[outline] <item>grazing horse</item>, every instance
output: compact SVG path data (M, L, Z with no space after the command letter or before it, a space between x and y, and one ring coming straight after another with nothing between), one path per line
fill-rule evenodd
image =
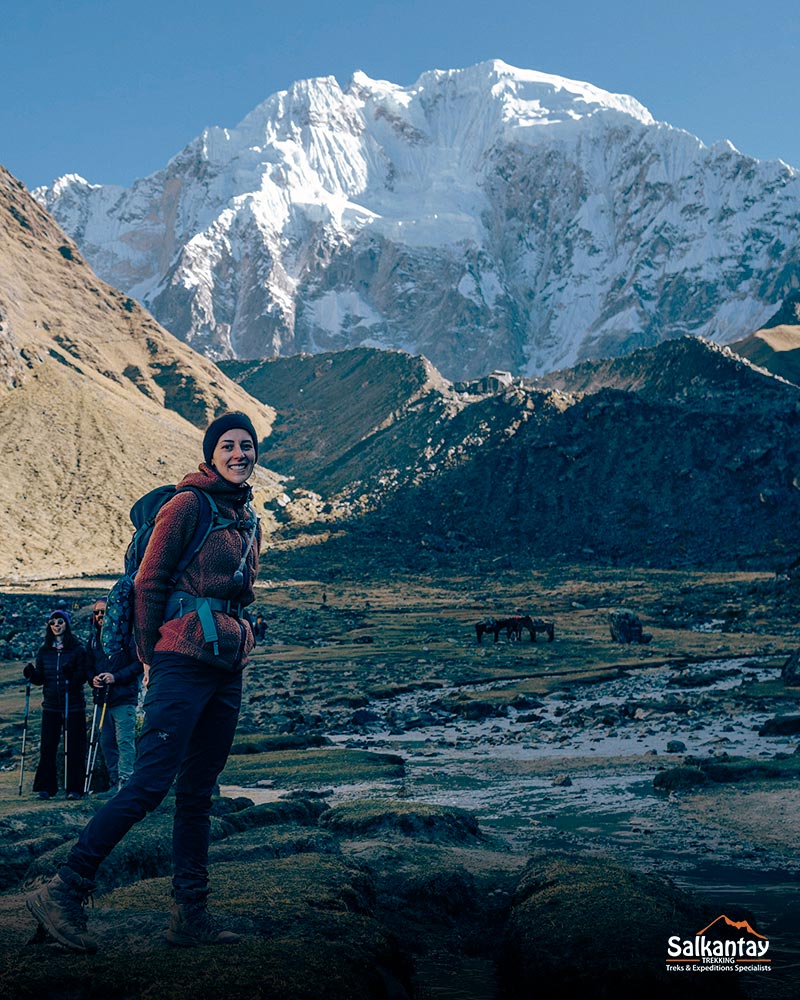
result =
M496 643L500 629L495 627L497 623L494 618L489 618L475 624L476 636L477 642L480 644L485 633L492 632L494 633L494 640Z
M536 642L536 632L546 632L549 642L554 640L554 623L532 618L528 615L501 619L489 618L475 624L477 641L480 645L484 634L492 632L496 644L501 631L505 630L508 641L521 641L523 629L528 629L531 642Z
M537 632L543 632L547 634L548 641L554 641L554 622L540 619L534 619L529 615L525 615L518 619L519 625L519 636L520 640L523 627L529 631L531 642L536 642L536 636Z

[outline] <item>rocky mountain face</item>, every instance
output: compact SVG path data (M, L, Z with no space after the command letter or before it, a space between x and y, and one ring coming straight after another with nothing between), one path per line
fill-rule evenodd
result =
M229 408L247 408L261 436L268 436L275 412L248 395L213 364L170 335L132 299L97 278L74 244L14 177L0 167L0 449L5 457L0 513L0 579L53 577L62 574L119 572L131 529L127 511L138 496L159 484L174 481L201 461L202 427L217 414ZM262 504L283 487L276 477L260 469L259 487Z
M693 337L636 352L638 371L579 373L588 390L569 392L569 404L545 423L524 422L508 440L451 472L442 481L421 487L414 508L416 530L462 548L476 546L503 554L597 559L621 564L785 569L796 560L800 546L800 450L797 433L800 422L800 388L750 368L745 362ZM386 511L386 524L406 508L400 497Z
M653 566L788 567L800 550L800 387L759 368L727 349L688 335L617 359L582 364L537 380L519 380L506 388L482 389L482 382L456 389L419 360L395 352L361 351L223 367L251 392L276 406L276 435L266 443L269 463L283 474L292 474L329 500L328 519L346 525L342 551L385 564L411 564L443 554L495 553L499 558L561 557ZM386 396L375 387L393 386Z
M331 78L302 81L267 99L234 128L209 128L158 172L126 189L92 184L72 174L36 192L103 278L146 305L166 328L211 358L263 358L373 346L423 354L449 379L476 377L496 367L531 377L593 358L619 355L689 333L722 343L741 339L762 326L780 300L800 283L800 174L784 163L750 160L725 143L706 148L696 137L654 119L636 100L582 83L490 61L464 70L425 72L413 86L403 87L357 74L344 90Z

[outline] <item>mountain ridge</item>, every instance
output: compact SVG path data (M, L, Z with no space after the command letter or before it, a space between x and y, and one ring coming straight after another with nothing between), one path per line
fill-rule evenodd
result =
M451 382L425 357L365 347L323 354L222 363L229 375L163 330L133 300L97 279L74 245L17 181L3 171L0 177L0 445L9 459L0 513L7 532L0 548L0 579L44 578L117 569L131 530L126 513L136 496L187 471L187 456L199 457L200 427L221 408L244 407L257 421L263 463L255 474L256 499L273 546L283 553L324 542L328 559L363 560L363 566L426 565L451 555L468 562L480 552L502 560L552 558L656 566L787 567L800 547L800 452L795 435L800 413L800 387L722 347L690 335L641 349L624 357L582 364L543 380L519 379L502 372L470 382Z
M758 330L743 340L731 345L741 356L762 367L796 384L800 384L800 291L795 291L788 296L774 315Z

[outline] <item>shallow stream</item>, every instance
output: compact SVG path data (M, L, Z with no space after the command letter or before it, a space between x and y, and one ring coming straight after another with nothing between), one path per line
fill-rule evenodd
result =
M686 756L770 757L795 751L797 737L761 737L757 731L774 715L761 699L733 698L733 691L743 685L777 679L780 669L750 658L695 663L677 677L675 667L663 666L631 670L611 680L566 688L507 711L507 716L472 719L457 717L438 704L445 697L499 689L497 683L416 691L369 704L370 715L355 733L352 726L328 735L340 746L395 752L405 759L405 779L385 786L338 786L330 802L372 795L400 794L412 800L462 807L476 813L483 829L502 837L514 850L537 852L550 847L618 855L624 864L669 876L679 885L691 888L721 910L744 906L773 941L782 966L800 966L800 859L765 849L716 827L695 821L679 808L680 796L657 791L652 782L659 770L680 765ZM272 789L241 790L262 800L278 798L282 792ZM675 933L692 933L698 929L677 928Z
M659 769L678 766L685 757L736 756L772 758L776 753L794 753L798 737L765 737L757 732L775 714L758 702L724 697L740 685L777 679L779 668L751 660L719 660L691 666L685 673L686 684L674 685L675 669L665 666L634 670L609 681L577 686L540 698L534 708L509 709L508 717L471 720L436 714L439 699L466 689L416 691L370 707L379 717L364 734L342 733L331 736L340 745L398 752L407 762L403 793L411 799L459 806L476 812L484 829L500 834L516 848L577 845L583 850L618 853L622 861L670 876L677 884L694 889L723 911L738 905L749 909L780 948L784 965L800 962L800 857L791 859L692 820L679 809L678 797L657 791L652 782ZM436 720L419 728L403 729L396 720Z

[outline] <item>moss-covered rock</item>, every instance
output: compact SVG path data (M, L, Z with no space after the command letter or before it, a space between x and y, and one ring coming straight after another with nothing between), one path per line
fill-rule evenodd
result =
M195 1000L199 997L232 1000L254 997L260 1000L386 1000L403 1000L411 995L411 961L374 913L375 893L371 879L359 868L335 856L297 855L270 861L232 861L214 866L211 909L245 937L235 948L169 949L162 938L171 903L168 878L150 879L101 896L89 914L89 925L101 948L96 956L77 956L52 945L24 947L33 922L20 903L16 914L0 909L0 935L5 966L0 983L4 1000L39 1000L43 997L67 996L83 1000L154 998L161 1000Z
M244 738L235 742L231 749L231 755L239 755L258 754L293 749L293 750L330 745L331 741L326 737L319 734L286 734L251 734Z
M332 808L321 817L321 824L340 835L355 836L396 833L424 841L445 842L473 842L481 837L479 825L473 814L460 808L400 800L390 800L380 799L349 802Z
M43 803L10 814L0 819L0 890L18 885L29 869L39 858L73 840L85 824L88 813L84 810L67 807L62 808Z
M98 870L96 882L99 891L104 892L118 886L124 886L143 879L150 879L168 874L171 869L172 815L158 810L133 827L113 850ZM26 881L33 882L49 878L66 859L76 837L72 837L69 841L43 854L32 863L26 873Z
M661 771L656 774L653 783L655 789L666 792L683 790L708 784L709 779L701 768L689 766L679 766Z
M519 883L505 934L502 975L506 1000L528 1000L532 997L556 997L579 996L587 1000L611 1000L623 996L646 996L650 1000L674 1000L675 996L740 997L736 973L705 976L684 976L666 971L667 942L670 935L691 936L718 916L663 879L630 871L608 860L560 858L543 863L530 862Z
M767 779L783 779L800 777L800 755L778 755L768 760L757 758L720 757L710 758L687 757L685 761L687 766L699 768L711 781L720 783Z
M347 783L388 780L402 777L404 773L403 757L393 754L341 748L334 746L309 749L278 751L273 753L261 753L229 758L220 780L223 785L254 786L260 781L268 780L276 787L290 789L319 789Z
M260 804L216 818L212 823L212 840L220 839L235 833L260 827L290 822L298 823L305 826L316 825L320 815L329 807L323 800L316 798L293 798Z

